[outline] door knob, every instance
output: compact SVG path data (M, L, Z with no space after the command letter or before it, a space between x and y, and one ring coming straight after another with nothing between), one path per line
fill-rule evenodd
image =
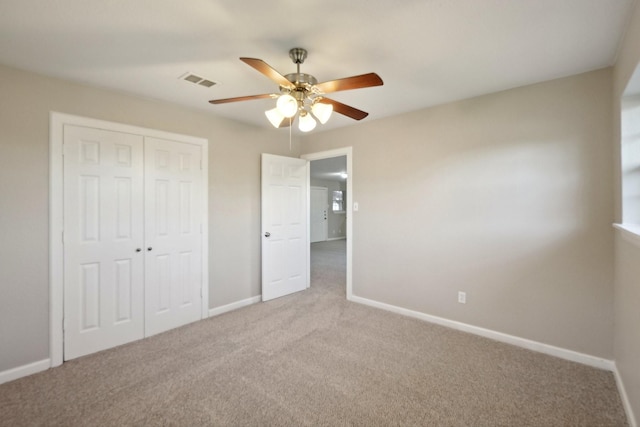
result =
M265 237L270 237L271 233L270 235L270 232L265 232Z
M152 250L152 247L148 247L147 250L150 251Z
M142 249L140 248L136 248L136 252L141 252Z

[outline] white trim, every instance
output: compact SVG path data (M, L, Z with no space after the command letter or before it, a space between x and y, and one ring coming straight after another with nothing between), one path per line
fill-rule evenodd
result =
M350 301L381 309L436 324L480 336L534 351L605 370L613 371L615 366L613 361L542 343L463 323L431 315L352 295Z
M0 372L0 384L1 384L47 370L51 367L51 359L45 359L40 361L39 361Z
M346 239L346 236L344 236L340 237L328 238L327 241L344 240Z
M615 377L616 383L627 418L630 427L638 427L638 425L630 402L620 373L615 363L613 371Z
M220 315L238 309L261 302L263 296L260 295L238 301L222 306L209 309L208 314L211 317Z
M174 140L201 146L202 152L203 191L201 196L203 200L202 233L202 276L203 280L201 318L208 317L209 282L208 237L208 140L203 138L95 119L51 111L50 116L49 139L50 144L49 159L50 168L49 205L49 236L50 254L49 277L49 318L50 322L49 326L50 366L54 367L63 364L63 318L64 314L63 297L63 254L64 248L62 240L63 224L63 156L64 125L69 124L163 139Z
M353 184L353 151L352 147L345 147L321 152L304 154L299 157L311 161L343 156L346 156L347 177L347 196L351 202L346 204L346 237L347 241L346 248L346 296L347 300L351 300L353 293L352 267L353 249L353 210L352 208L354 199Z
M305 172L306 179L306 215L306 247L304 248L306 253L306 289L310 289L311 275L311 254L310 245L311 241L310 237L311 229L310 215L311 183L310 172L311 168L310 165L310 161L306 160L306 174ZM328 225L327 227L327 235L328 233Z
M64 313L63 304L63 268L64 262L63 258L64 248L62 239L63 231L63 198L58 196L62 194L63 184L63 135L62 131L66 116L51 111L49 135L50 142L49 159L50 163L49 208L49 239L50 251L49 274L49 355L52 367L59 366L63 363L63 317Z
M209 174L208 139L200 138L201 142L201 164L203 181L201 197L203 204L203 209L201 221L202 263L202 277L201 300L201 319L209 318L209 242L209 209L208 211L209 203L208 199L209 187Z
M640 225L634 224L622 224L614 223L613 227L619 231L621 236L626 240L636 246L640 247Z

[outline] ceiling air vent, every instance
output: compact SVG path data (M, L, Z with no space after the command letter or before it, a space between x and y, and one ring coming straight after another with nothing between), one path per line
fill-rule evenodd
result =
M189 72L179 77L181 79L195 84L209 88L217 84L219 84L218 83L212 80L207 79L197 75L190 72Z

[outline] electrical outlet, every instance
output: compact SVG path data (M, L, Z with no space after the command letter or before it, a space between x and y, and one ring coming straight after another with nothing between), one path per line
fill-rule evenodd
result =
M458 302L464 304L466 304L466 292L459 291L458 294Z

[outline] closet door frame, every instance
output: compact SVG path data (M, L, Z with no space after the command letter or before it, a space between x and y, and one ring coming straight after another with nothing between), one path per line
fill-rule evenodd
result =
M50 177L49 194L49 247L50 251L49 264L49 333L50 363L52 367L63 364L64 332L64 265L63 224L64 216L63 193L63 157L64 125L71 125L88 127L176 141L199 145L202 151L202 167L203 181L201 198L202 202L202 278L201 320L208 317L209 282L208 277L208 139L201 138L101 120L55 112L51 112L49 134L49 170Z

